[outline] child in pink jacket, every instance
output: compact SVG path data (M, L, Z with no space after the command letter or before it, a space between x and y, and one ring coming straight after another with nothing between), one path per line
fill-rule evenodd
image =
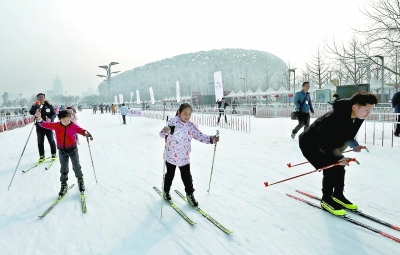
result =
M163 128L160 132L160 136L163 138L168 134L166 149L166 164L167 172L164 181L164 198L169 201L172 199L169 193L175 173L176 166L178 166L181 172L181 177L184 184L187 198L190 204L195 207L198 207L198 203L194 197L193 192L194 192L192 176L190 170L190 162L191 142L192 138L204 143L211 144L219 141L219 137L204 135L190 119L192 111L192 107L188 103L180 104L179 110L177 112L177 116L168 121L168 126Z

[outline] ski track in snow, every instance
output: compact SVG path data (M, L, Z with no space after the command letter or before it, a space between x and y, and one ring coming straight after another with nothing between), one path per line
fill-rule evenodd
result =
M78 112L80 126L90 131L94 138L90 145L98 182L96 184L86 138L80 136L79 154L86 187L87 214L82 214L78 188L71 164L68 184L76 184L56 207L43 219L38 218L56 199L60 187L59 160L46 172L47 162L24 174L20 171L33 165L38 159L35 130L34 129L9 192L8 186L32 125L0 134L0 186L4 188L0 195L0 254L342 254L395 254L399 249L398 243L309 206L286 196L287 193L319 203L296 192L296 188L320 196L322 173L315 173L266 188L263 183L267 181L271 183L313 170L310 164L288 168L287 163L295 164L306 161L298 147L298 137L291 139L290 134L297 122L284 118L251 118L251 133L244 133L217 127L199 126L202 133L213 135L218 128L220 132L220 141L217 146L210 193L206 193L209 183L214 146L192 141L191 165L196 197L202 209L233 233L226 235L182 200L173 190L185 191L177 168L171 191L173 201L190 218L198 224L191 226L185 221L153 190L153 186L161 187L162 181L164 142L158 135L166 121L137 117L127 120L127 125L120 125L119 116L107 114L91 114L91 109ZM385 146L381 146L380 136L372 146L372 137L367 137L367 145L371 153L364 152L347 154L360 160L361 165L352 164L347 168L345 195L366 213L398 226L400 225L400 210L398 182L400 175L398 168L399 163L400 139L396 139L392 149L389 144L389 134L385 134ZM399 232L358 216L347 213L353 218L399 238ZM364 140L364 125L360 130L360 145ZM50 157L50 149L46 139L45 144L46 155ZM160 218L160 210L163 202L163 218ZM368 124L367 131L372 130L373 126Z

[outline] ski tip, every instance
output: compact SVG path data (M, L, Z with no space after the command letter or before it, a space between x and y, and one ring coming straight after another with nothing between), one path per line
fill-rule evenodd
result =
M286 165L290 168L291 167L291 163L289 163Z
M265 187L268 187L269 183L268 185L268 182L264 182Z

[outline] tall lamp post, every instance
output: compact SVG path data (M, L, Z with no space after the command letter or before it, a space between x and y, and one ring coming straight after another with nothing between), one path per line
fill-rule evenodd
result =
M382 104L383 98L384 82L384 57L380 55L376 55L373 57L377 57L380 58L382 62L381 71L381 85L382 83L381 88L381 98L380 100Z
M246 92L245 78L240 78L238 79L243 79L244 85L244 97Z
M215 84L211 82L207 84L214 86L213 85ZM213 92L213 89L210 94L211 96ZM208 89L207 90L208 92Z
M111 72L111 66L119 64L118 62L112 62L107 66L108 65L98 66L101 68L105 69L107 72L107 76L101 75L96 75L102 78L106 78L109 89L109 96L110 102L112 102L111 95L111 76L112 74L116 74L120 72L121 71L117 71Z
M298 68L292 68L294 69L289 69L289 75L291 71L292 73L293 71L294 77L293 88L293 92L294 92L293 96L294 98L295 90L295 70ZM290 75L289 76L290 78ZM290 80L289 81L290 83Z

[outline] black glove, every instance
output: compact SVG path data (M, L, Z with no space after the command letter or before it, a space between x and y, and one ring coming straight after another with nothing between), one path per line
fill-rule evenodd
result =
M173 135L175 128L175 126L169 126L170 130L170 134Z

